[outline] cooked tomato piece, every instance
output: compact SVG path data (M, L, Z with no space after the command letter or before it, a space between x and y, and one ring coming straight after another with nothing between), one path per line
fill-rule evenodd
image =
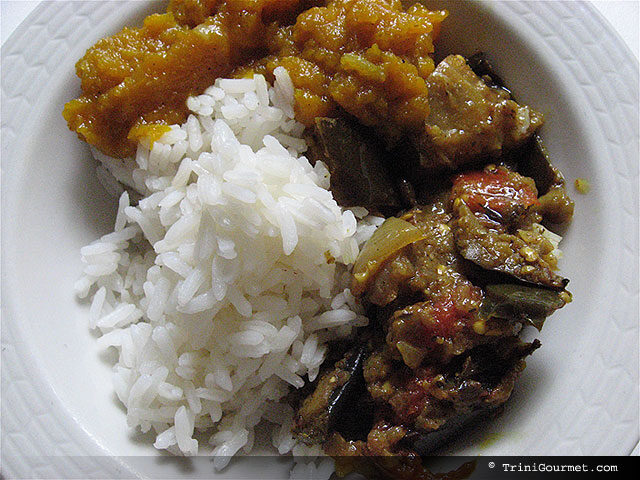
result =
M503 168L495 168L482 171L472 171L457 175L454 180L453 196L461 198L473 212L483 212L487 209L503 214L511 210L513 206L518 205L526 208L539 203L535 187L519 175L515 175Z

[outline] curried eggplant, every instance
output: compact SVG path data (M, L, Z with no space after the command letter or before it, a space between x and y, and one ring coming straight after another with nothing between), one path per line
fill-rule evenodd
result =
M513 164L519 173L534 180L539 196L540 205L538 209L549 223L560 224L568 222L573 215L574 203L566 192L565 180L560 170L553 165L538 133L534 133L527 141L503 155L504 161L509 164ZM483 52L480 52L469 57L468 64L475 74L482 78L488 86L504 90L512 100L516 100L504 84L503 80L499 77Z
M352 292L363 299L376 319L369 329L369 352L362 366L352 367L363 357L352 352L319 382L316 391L300 411L300 432L306 439L325 440L325 448L333 455L381 455L431 452L477 420L497 412L510 396L517 378L524 367L524 358L540 346L540 342L524 343L518 337L523 325L532 325L540 329L546 317L570 300L562 278L554 273L557 242L539 223L540 214L533 209L538 200L534 181L503 167L491 166L484 170L457 175L450 192L434 196L431 204L416 207L396 217L388 218L364 247L354 266ZM346 405L367 407L369 412L363 422L356 416L344 415ZM508 282L509 275L544 284L545 288ZM478 283L478 265L485 268L485 281ZM473 249L465 250L466 234ZM504 274L499 283L487 281ZM522 276L515 268L528 267ZM521 255L519 263L510 256Z
M516 380L525 367L524 359L540 346L540 341L524 342L518 337L525 325L541 329L547 317L572 300L565 288L568 281L557 273L560 237L547 230L543 223L567 223L573 214L573 203L566 193L562 176L551 164L535 132L543 120L540 114L517 103L483 57L473 57L468 65L461 56L448 56L428 79L430 111L423 134L405 143L417 151L401 157L398 150L377 155L376 165L389 168L390 155L396 154L393 173L382 180L387 189L394 183L401 194L395 198L412 208L387 219L360 251L352 272L351 292L361 300L373 319L363 340L353 337L354 348L317 382L316 390L303 404L296 420L296 434L307 443L323 442L325 452L337 458L367 458L394 478L401 472L415 478L431 478L415 459L432 453L480 420L498 414L512 393ZM358 136L339 122L325 120L316 125L315 153L323 135L325 162L346 162L342 168L367 180L363 158L345 150L348 141L330 139L332 130L353 140ZM466 170L490 158L501 163L478 170ZM325 153L333 147L334 155L329 161Z
M321 376L313 393L304 400L295 418L294 432L300 440L307 444L322 443L326 441L330 432L340 431L347 436L358 436L362 429L368 430L366 418L366 411L362 411L356 422L352 421L352 413L349 409L364 391L363 365L368 353L367 343L358 345L349 351L335 364L334 368L328 371Z
M497 415L513 390L515 379L524 367L524 358L541 346L538 340L528 343L522 342L516 337L507 337L496 344L478 346L465 356L463 361L457 360L457 372L448 375L450 378L442 389L435 394L439 401L449 404L450 416L435 430L413 430L407 433L401 444L421 455L431 455L463 431L470 428L482 420Z
M425 238L424 232L405 220L395 217L389 217L384 222L374 233L364 246L353 267L353 275L352 290L356 295L364 292L372 278L387 260L405 247Z
M467 431L481 421L496 415L500 409L488 407L486 408L479 408L470 412L453 417L438 429L428 432L423 432L413 431L408 433L402 441L402 445L422 456L429 456L439 449L446 445L464 431Z
M464 258L488 270L493 270L510 275L521 281L542 286L556 290L563 290L568 283L567 279L555 273L554 259L548 260L554 249L552 245L547 245L544 238L536 237L535 241L526 241L519 235L493 231L482 224L466 206L461 206L459 215L454 224L454 233L460 253ZM533 237L535 232L522 230L525 234L530 232Z
M425 131L411 139L419 170L426 175L444 171L452 171L487 159L499 157L505 149L516 147L526 141L543 124L543 116L529 107L517 104L506 90L490 86L471 69L464 58L459 55L450 55L440 62L432 74L427 78L430 112L425 124Z
M384 150L371 133L343 118L316 118L312 134L309 140L309 155L312 162L321 161L326 164L331 175L330 188L338 204L344 207L361 206L373 211L395 211L402 206L395 192L393 182L384 166Z
M556 273L557 263L557 246L554 242L555 236L551 235L540 223L544 218L537 209L540 203L534 181L503 166L499 167L491 165L482 170L463 173L455 178L451 195L454 218L453 229L457 248L463 257L486 269L504 273L522 281L559 290L564 289L568 281Z
M519 321L533 326L540 331L546 318L571 300L570 294L566 290L562 292L516 284L499 284L495 285L486 285L485 294L480 310L480 315L487 319L494 317Z
M539 194L539 203L536 208L546 221L555 224L567 223L572 218L575 206L573 201L569 196L566 190L565 180L562 174L550 161L549 156L539 136L536 134L512 154L516 161L516 167L519 173L534 180Z
M525 176L532 178L535 182L539 194L546 194L551 188L558 187L564 187L565 181L562 174L550 161L549 156L545 148L539 135L535 134L522 147L515 151L513 155L517 160L517 168L518 172Z
M364 365L364 382L368 391L367 402L362 402L362 395L348 394L348 402L341 404L341 413L333 410L329 416L339 415L361 425L359 436L350 435L341 423L333 422L324 434L325 448L332 456L341 457L363 456L376 458L389 455L430 455L476 421L499 412L512 393L517 378L525 366L524 359L541 345L536 339L530 343L523 342L516 336L505 336L487 344L479 345L446 364L425 366L414 369L396 365L387 355L388 350L383 346L373 350ZM332 395L344 402L343 389L339 388ZM371 416L366 409L372 407L375 415ZM347 404L351 407L347 413L343 410ZM319 389L323 388L321 379Z

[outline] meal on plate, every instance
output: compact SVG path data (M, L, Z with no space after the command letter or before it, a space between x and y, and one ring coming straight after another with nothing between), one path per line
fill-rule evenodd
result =
M120 197L114 231L80 250L85 273L76 285L79 296L91 298L90 325L102 332L99 342L120 352L114 371L114 391L127 409L127 425L156 435L154 446L178 454L212 453L219 468L233 455L252 451L257 424L271 425L271 441L280 453L337 457L339 474L354 469L358 458L367 458L392 475L422 470L417 459L436 450L476 420L497 414L510 396L527 357L541 345L519 338L525 326L541 329L546 317L569 302L568 280L558 273L559 237L547 228L570 221L574 210L561 173L551 165L537 135L544 115L516 101L482 54L435 56L434 45L449 13L395 0L170 0L168 10L96 43L76 65L83 93L66 105L62 115L99 161L98 174L106 188ZM402 463L381 461L391 454Z

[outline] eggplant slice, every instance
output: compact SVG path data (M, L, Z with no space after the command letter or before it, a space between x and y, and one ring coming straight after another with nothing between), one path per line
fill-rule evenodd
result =
M485 290L485 295L480 311L481 316L488 319L492 317L510 319L531 325L540 331L545 321L554 311L563 307L567 302L567 292L559 292L547 289L515 284L498 284L496 285L486 285Z
M524 368L524 359L540 346L539 341L524 343L513 337L501 343L494 350L494 346L488 345L477 347L465 358L459 372L455 373L450 381L451 385L438 394L439 401L449 402L454 413L439 428L429 431L412 430L402 439L402 445L423 456L431 455L461 433L483 420L497 415L511 394L517 377Z
M568 281L556 273L558 256L554 238L542 224L544 217L538 210L540 203L534 181L504 166L488 165L484 170L462 173L455 177L451 195L453 215L452 228L459 253L466 259L486 269L508 274L521 281L563 291Z
M335 364L334 368L327 371L320 377L313 393L304 400L296 416L294 424L294 432L301 441L308 444L324 443L331 432L337 431L348 438L366 437L371 413L367 408L366 402L359 401L366 391L364 387L363 370L363 364L368 354L368 347L366 343L358 345L350 350ZM353 415L352 406L358 403L365 403L357 416Z
M330 188L338 204L344 207L362 206L372 211L389 212L401 208L401 203L395 191L392 179L384 167L384 148L370 131L344 118L316 118L312 133L309 139L309 157L312 162L321 161L325 163L330 173Z
M431 174L444 171L453 171L488 157L499 157L503 151L517 146L527 141L543 123L543 116L529 107L517 104L506 90L489 85L469 67L465 58L459 55L450 55L441 61L427 80L430 110L423 133L411 138L420 171L424 174Z

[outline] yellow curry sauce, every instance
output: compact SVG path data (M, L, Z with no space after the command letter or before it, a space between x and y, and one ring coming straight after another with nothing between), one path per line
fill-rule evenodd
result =
M381 128L390 138L421 129L429 112L426 79L433 70L433 43L446 12L428 10L419 3L405 9L399 0L177 0L170 0L167 13L149 16L139 28L124 28L120 33L97 42L75 66L81 81L82 95L66 105L63 114L68 124L81 138L110 156L125 157L134 154L137 140L143 137L158 138L166 131L168 125L183 122L188 114L186 98L205 90L217 77L261 73L270 76L276 67L285 66L295 86L295 111L297 120L309 126L315 117L335 115L341 109L356 117L363 124Z

